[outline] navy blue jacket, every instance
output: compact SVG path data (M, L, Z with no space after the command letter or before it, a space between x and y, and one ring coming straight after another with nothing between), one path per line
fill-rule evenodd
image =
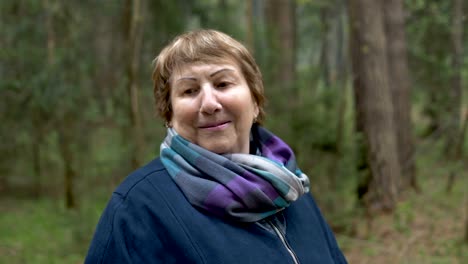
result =
M198 210L191 205L169 175L159 159L155 160L128 176L113 194L98 224L85 261L86 264L107 263L117 264L122 263L184 263L228 264L293 263L295 257L299 263L347 263L337 244L334 236L311 196L307 194L303 196L273 218L255 223L240 223L223 220Z

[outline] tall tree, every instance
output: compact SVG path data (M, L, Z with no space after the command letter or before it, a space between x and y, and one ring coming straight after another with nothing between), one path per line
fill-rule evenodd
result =
M336 62L337 66L336 73L336 79L337 85L340 90L338 93L339 97L339 101L336 123L336 151L339 158L343 158L345 141L345 118L347 105L348 91L347 85L348 81L347 77L348 75L348 59L345 53L346 46L345 37L346 33L345 32L346 10L342 0L337 0L336 5L338 6L336 38L338 44L336 50ZM338 178L338 175L330 177L336 182ZM336 166L334 175L339 173L338 166Z
M459 161L462 156L462 152L464 144L464 136L467 124L468 114L462 119L460 114L463 109L461 104L462 100L462 70L463 48L463 0L453 0L452 11L453 9L451 40L452 38L451 66L452 64L451 81L451 86L449 90L449 98L450 104L448 105L448 120L449 128L446 134L445 154L453 161ZM456 173L454 169L451 169L447 184L447 192L451 192L453 185L455 181Z
M411 83L408 66L404 11L403 0L389 0L383 1L384 5L383 8L385 17L386 41L388 53L388 67L390 79L389 86L391 91L394 113L394 121L396 132L398 155L403 177L401 181L403 185L412 187L418 189L416 177L414 153L414 141L412 133L411 110L411 91L410 93Z
M463 155L463 151L465 142L465 138L468 130L468 110L465 109L465 111L463 114L463 119L461 123L460 133L459 134L457 138L458 138L457 145L456 143L455 158L460 160Z
M464 241L467 245L468 243L468 215L466 216L465 217L465 228ZM468 209L468 199L466 199L465 202L465 207L467 211Z
M74 123L76 116L72 112L68 111L60 118L62 119L58 123L58 140L60 153L64 168L64 185L65 203L65 207L71 209L77 207L76 195L74 190L75 180L77 175L75 165L76 156L72 148L74 135L72 134L77 131L72 127L76 127Z
M449 124L450 124L447 133L445 152L453 159L454 159L457 153L457 144L460 138L459 135L461 120L460 116L462 92L462 76L463 42L463 0L453 0L453 8L451 40L452 40L452 58L451 87L449 90L449 97L450 104L448 104Z
M275 89L273 101L276 109L283 113L289 110L290 107L296 99L296 94L294 89L296 74L296 31L295 1L272 0L265 2L267 24L269 27L268 32L271 37L270 58L272 59L269 63L270 79L269 81ZM279 100L274 102L277 95Z
M396 202L400 171L394 127L393 108L388 80L388 68L386 42L383 19L382 1L370 0L349 0L349 16L351 29L351 54L353 70L353 81L357 121L357 127L363 132L367 159L372 179L370 192L367 196L368 209L393 210Z
M127 0L125 7L125 21L127 48L127 69L126 73L127 77L127 89L130 102L129 103L128 113L130 121L130 131L133 146L132 161L132 166L137 169L142 163L144 146L143 145L143 131L139 107L139 89L138 76L140 60L140 54L142 38L142 25L143 21L142 6L144 0Z
M330 45L331 43L330 31L332 20L332 10L333 6L329 5L324 5L320 8L321 30L322 38L321 42L320 53L320 62L322 74L322 78L324 81L326 87L330 87L332 81L331 78L331 66L329 61L331 49Z
M252 0L248 0L245 4L245 8L246 26L245 33L246 31L245 38L245 42L247 47L250 51L253 55L254 53L254 46L255 48L254 41L254 27L255 25L254 20L253 9L254 1Z
M80 79L80 72L76 71L72 74L73 71L71 65L74 59L75 51L71 50L66 54L61 54L58 48L70 46L73 41L73 32L67 29L73 28L72 22L65 23L61 23L66 15L70 13L71 6L66 4L61 4L52 0L45 0L43 3L44 10L47 15L46 20L46 47L47 51L46 62L46 72L50 74L56 73L55 79L48 80L54 91L57 95L53 97L53 101L60 110L53 117L54 127L58 135L58 146L63 168L63 185L65 206L70 209L78 206L74 189L74 185L77 174L76 167L76 158L77 154L74 147L78 129L79 111L73 108L75 96L74 89L69 89L68 83L78 83ZM74 21L71 17L69 21ZM65 98L58 98L62 96Z

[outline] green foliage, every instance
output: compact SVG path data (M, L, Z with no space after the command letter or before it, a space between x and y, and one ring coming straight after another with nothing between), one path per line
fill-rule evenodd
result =
M296 153L299 166L310 178L312 192L330 219L338 226L346 226L343 217L356 208L355 187L359 178L356 169L356 152L354 142L354 132L352 104L350 103L352 99L349 87L326 87L320 82L312 89L311 85L299 86L299 98L291 113L285 113L281 115L268 115L266 126L271 129L292 146ZM292 128L288 134L282 128L286 125ZM340 105L344 104L345 108L340 114ZM339 123L341 113L343 114L341 128ZM306 75L301 77L306 79Z
M40 263L78 263L82 262L90 240L95 225L104 205L105 200L100 200L88 201L81 211L69 211L62 207L61 201L53 201L48 199L31 201L29 200L12 200L9 199L0 201L0 208L2 212L0 215L0 232L2 235L0 238L0 263Z
M454 75L452 63L452 1L432 1L408 0L406 5L410 14L407 24L408 47L410 59L410 66L414 87L414 96L420 97L424 98L424 113L430 120L428 131L425 133L431 133L433 130L441 127L452 126L450 118L450 108L452 104L449 91L451 88L451 77Z

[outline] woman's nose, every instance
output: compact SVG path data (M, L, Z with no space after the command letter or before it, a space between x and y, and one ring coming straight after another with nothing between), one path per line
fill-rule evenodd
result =
M213 114L218 111L221 110L222 106L218 100L217 96L216 91L212 85L205 85L202 89L201 99L200 112L206 114Z

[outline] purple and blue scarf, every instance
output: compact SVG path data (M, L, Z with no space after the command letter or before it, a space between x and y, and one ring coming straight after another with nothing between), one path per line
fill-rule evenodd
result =
M302 195L309 191L309 178L297 168L293 152L286 143L264 128L254 125L252 129L255 129L257 150L258 155L236 153L219 155L190 142L177 134L174 129L170 128L164 141L161 145L161 160L173 179L193 206L223 218L244 222L255 222L281 211Z

